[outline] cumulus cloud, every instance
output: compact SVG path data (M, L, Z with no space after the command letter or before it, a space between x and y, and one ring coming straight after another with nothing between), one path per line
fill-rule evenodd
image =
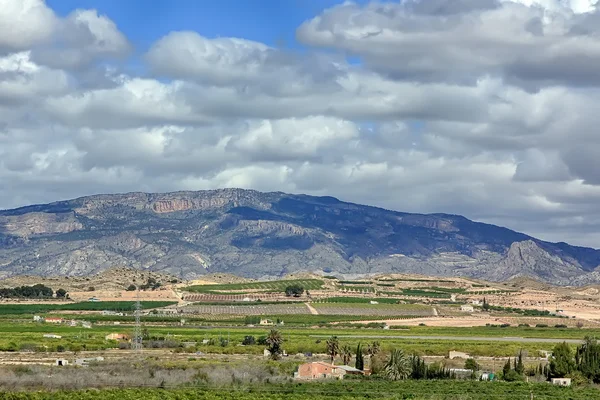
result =
M199 31L166 32L137 60L148 74L126 69L120 61L131 55L133 46L109 17L94 10L77 10L60 18L41 0L0 0L0 208L106 192L192 190L234 187L324 195L411 212L447 212L502 225L544 238L598 247L600 224L600 147L598 103L600 99L600 12L596 0L415 0L359 5L349 1L322 12L297 27L297 38L308 47L302 52L279 49L243 38L209 37Z
M487 1L475 2L470 0L444 1L409 0L398 3L370 3L363 6L350 2L337 6L299 26L297 37L308 45L341 49L363 58L372 68L398 79L423 81L436 80L468 83L482 76L499 76L522 84L563 83L586 85L599 85L600 72L592 66L600 62L600 24L586 24L585 29L578 29L588 17L598 19L596 14L583 17L573 11L595 11L594 2L563 2L558 0L540 1Z
M20 51L29 49L34 46L42 44L48 41L54 33L59 22L54 13L51 9L47 7L43 0L0 0L0 52L5 51Z

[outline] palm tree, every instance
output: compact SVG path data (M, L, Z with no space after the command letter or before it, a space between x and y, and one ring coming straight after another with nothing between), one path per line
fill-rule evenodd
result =
M267 349L270 353L271 359L275 360L279 359L282 352L281 346L283 342L283 338L280 332L276 329L272 329L269 333L266 339Z
M344 345L341 349L341 354L344 365L348 365L351 359L352 359L353 353L352 349L348 345Z
M337 336L332 336L331 338L326 341L327 349L327 353L331 358L331 363L333 364L335 358L339 353L340 350L339 343Z
M375 341L368 345L367 352L370 356L374 356L378 354L380 352L381 348L380 343L377 341Z
M399 380L406 379L410 376L411 372L411 362L409 359L401 349L396 349L391 352L390 358L386 364L384 370L385 374L389 379L394 380Z

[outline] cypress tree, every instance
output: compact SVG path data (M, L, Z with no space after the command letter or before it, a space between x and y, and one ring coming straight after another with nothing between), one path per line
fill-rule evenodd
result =
M362 351L361 345L360 342L357 346L356 354L356 358L355 367L360 370L364 370L364 357Z

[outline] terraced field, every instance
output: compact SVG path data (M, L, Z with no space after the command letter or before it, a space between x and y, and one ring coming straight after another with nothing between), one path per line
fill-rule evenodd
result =
M297 285L301 286L306 290L314 290L322 288L324 283L322 280L314 279L300 279L296 280L285 280L243 283L233 284L196 285L182 289L189 292L202 293L225 294L242 294L245 292L259 291L264 292L284 292L286 288L291 285Z
M297 304L278 304L256 305L192 305L181 308L184 313L200 315L216 315L220 314L235 315L291 315L310 314L310 312L306 305L301 303Z
M259 300L264 301L275 301L279 299L284 299L287 301L295 299L293 298L286 298L285 295L278 293L265 293L243 294L217 294L203 293L201 294L190 294L184 295L183 300L191 302L230 302L255 301Z
M432 307L416 304L368 304L354 303L350 304L346 303L313 303L312 306L322 315L354 315L377 316L430 316L434 315Z

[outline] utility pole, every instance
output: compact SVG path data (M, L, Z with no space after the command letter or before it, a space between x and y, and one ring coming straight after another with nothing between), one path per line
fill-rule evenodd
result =
M142 339L143 341L141 326L141 309L140 294L140 290L138 286L137 291L134 315L135 317L135 322L134 333L132 343L132 349L140 353L142 349Z

